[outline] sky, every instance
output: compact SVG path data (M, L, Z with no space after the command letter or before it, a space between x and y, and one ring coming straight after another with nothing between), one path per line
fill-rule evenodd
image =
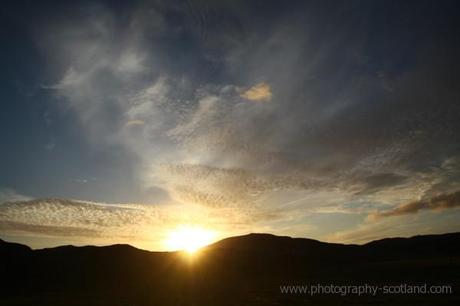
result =
M344 243L361 243L387 237L460 231L460 23L458 1L224 1L188 0L184 1L5 1L0 12L0 64L0 239L21 242L37 248L68 244L97 244L128 243L145 249L164 250L167 234L184 225L214 231L216 239L255 231Z

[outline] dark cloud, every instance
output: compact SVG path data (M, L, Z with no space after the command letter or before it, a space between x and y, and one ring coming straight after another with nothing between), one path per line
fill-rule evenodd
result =
M371 193L383 189L387 187L395 186L403 183L408 180L408 177L403 176L392 173L383 173L379 174L371 175L370 176L359 178L359 183L362 183L364 185L362 189L356 193L361 194Z
M11 232L15 233L22 232L37 235L44 235L66 237L72 237L76 236L83 237L97 237L101 236L101 232L91 229L75 227L67 226L58 226L42 225L30 224L18 222L4 221L0 221L0 231L6 233Z
M430 199L417 201L402 205L391 210L381 212L371 215L372 218L389 217L393 216L397 216L416 213L421 210L430 210L435 211L455 208L460 207L460 191L458 191L453 193L440 195Z

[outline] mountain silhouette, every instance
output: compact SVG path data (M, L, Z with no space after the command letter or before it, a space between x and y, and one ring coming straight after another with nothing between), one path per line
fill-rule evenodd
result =
M152 252L138 249L128 245L115 245L103 247L88 246L80 247L70 246L33 250L26 246L0 240L0 273L2 281L0 292L0 305L232 305L434 305L458 305L460 298L458 293L460 276L460 233L384 239L361 245L350 245L327 243L309 239L282 237L266 234L253 234L228 238L203 248L196 256L190 257L182 252ZM402 284L436 286L444 285L451 287L451 292L442 294L396 294L358 295L283 293L281 287L291 285L316 285L355 286L367 284L378 286L398 286Z

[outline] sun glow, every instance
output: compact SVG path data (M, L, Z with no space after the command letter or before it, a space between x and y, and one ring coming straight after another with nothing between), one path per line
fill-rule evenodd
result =
M203 247L213 242L216 236L215 232L201 228L192 226L181 226L176 229L170 232L167 238L166 243L166 247L170 250L176 251L177 250L182 250L186 251L190 254L192 254L202 247Z

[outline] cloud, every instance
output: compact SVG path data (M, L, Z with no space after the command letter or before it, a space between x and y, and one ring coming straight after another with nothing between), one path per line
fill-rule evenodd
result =
M234 15L224 21L216 15L207 16L206 36L189 17L189 13L174 5L128 8L121 19L111 8L101 7L87 15L74 17L63 23L50 25L40 41L50 48L47 53L63 73L53 89L60 101L58 106L72 111L81 122L82 130L93 145L111 152L127 151L125 163L133 166L132 172L146 190L156 186L168 192L184 211L171 209L170 214L188 213L194 207L232 217L219 220L230 226L247 222L249 227L263 222L298 220L312 213L340 212L366 215L378 208L391 208L397 203L414 203L416 199L458 190L460 173L459 148L455 136L458 129L458 91L450 78L457 70L454 51L445 51L441 43L437 49L414 53L396 48L408 44L397 28L387 29L394 39L382 46L396 56L383 65L376 54L371 66L367 60L376 48L366 48L369 28L346 28L361 21L352 13L344 23L329 22L315 9L288 10L278 17L260 12L259 27L242 12L254 10L248 2L232 5L218 4L208 11ZM243 90L239 84L257 84ZM400 63L415 58L402 69ZM338 8L337 14L354 11ZM251 101L271 103L249 103L241 98ZM333 33L334 39L323 39Z
M367 176L359 177L358 180L365 185L361 190L357 192L363 194L368 193L377 192L388 187L397 186L401 186L408 178L404 176L393 173L378 173L380 174L375 174Z
M0 204L5 202L14 201L24 201L32 199L31 197L17 193L15 190L8 188L0 188Z
M143 120L139 120L131 119L133 120L128 120L125 125L126 127L135 126L140 126L145 125L145 122Z
M63 237L67 238L74 237L97 237L101 236L99 231L92 229L84 228L80 227L64 226L57 226L30 224L19 222L6 221L2 220L0 223L0 231L3 233L26 233L33 234L38 236L43 235L56 237Z
M408 237L417 235L432 234L438 234L450 232L454 232L459 230L458 218L460 217L460 210L443 210L436 214L433 214L429 211L421 210L418 214L400 215L390 218L367 219L363 215L363 222L349 229L339 231L325 236L324 239L331 242L348 243L365 243L374 240L391 237Z
M309 42L322 37L322 33L293 25L288 17L272 20L269 33L263 35L255 28L228 33L217 20L210 19L208 38L201 51L181 52L172 41L184 35L194 40L195 29L185 17L182 22L172 27L167 18L169 10L187 15L176 7L166 5L148 10L136 8L128 14L126 27L116 27L117 14L103 7L79 21L68 22L45 35L53 44L52 57L66 57L65 74L54 88L80 119L88 137L98 146L118 146L131 153L140 161L133 171L147 187L161 185L177 190L175 178L158 169L160 164L195 165L214 169L213 173L221 173L225 170L240 169L264 182L272 182L274 172L284 179L282 185L305 190L313 179L330 188L338 188L366 199L379 196L383 192L401 195L397 190L432 183L434 174L423 168L424 178L419 177L420 169L412 168L411 164L425 159L421 153L430 144L425 138L429 130L423 122L416 124L418 133L408 133L404 123L412 120L409 104L405 85L422 82L427 73L414 76L411 70L393 82L391 96L385 89L382 100L369 104L381 86L381 79L368 72L356 75L350 72L364 64L356 54L338 53L344 43L360 54L361 42L350 40L345 29L339 28L334 42L316 45ZM195 198L206 199L210 189L214 200L227 198L225 184L232 184L230 180L223 182L218 174L201 179L209 186L180 188L200 195ZM194 64L202 60L214 67L217 61L223 75L231 74L233 78L223 78L216 82L202 69L199 78L191 72ZM235 42L210 57L201 58L201 54L216 51L208 47L223 37ZM272 87L277 89L276 103L241 103L241 97L254 101L272 100ZM267 79L242 92L236 83ZM450 152L436 154L435 165L454 155ZM237 11L232 10L238 22L247 22ZM432 102L425 99L421 108L428 111ZM345 63L336 72L332 61ZM388 103L394 106L394 114L380 115L389 111ZM253 194L252 186L247 189L240 195ZM414 197L418 196L428 187L424 186ZM273 192L270 187L260 193ZM143 125L138 129L125 127ZM419 65L429 65L421 60ZM251 37L249 44L244 37ZM332 92L331 87L341 89ZM226 8L223 4L218 10Z
M263 193L276 188L281 184L263 177L258 177L252 173L242 169L228 169L199 165L166 165L162 167L163 171L160 175L167 180L168 184L173 196L177 197L182 202L190 202L213 207L250 207L255 199Z
M375 213L370 215L370 219L376 219L384 217L390 217L416 213L421 210L427 210L438 211L442 210L455 208L460 207L460 191L448 194L444 194L425 200L416 201L401 205L393 209L386 211Z
M42 238L71 239L79 244L108 243L117 243L124 242L143 247L156 250L162 250L166 247L163 243L169 232L179 224L195 224L199 221L198 226L203 227L209 227L218 233L218 237L228 233L236 234L251 231L252 219L267 218L259 212L247 213L236 210L228 209L214 210L191 204L186 206L180 205L149 205L131 204L99 203L70 200L52 199L37 199L28 201L6 202L0 205L0 231L2 235L33 235L38 241Z
M269 84L265 82L262 82L250 88L242 93L241 92L241 97L253 101L267 101L271 100L272 96L271 88Z

